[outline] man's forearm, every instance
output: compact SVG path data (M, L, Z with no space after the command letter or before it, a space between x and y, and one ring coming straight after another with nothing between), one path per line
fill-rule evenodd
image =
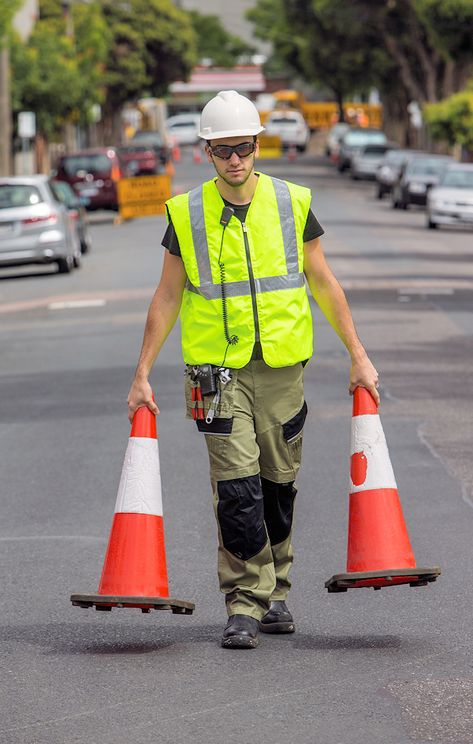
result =
M354 361L361 355L366 354L364 348L357 334L349 306L342 288L333 274L322 283L316 286L309 276L308 280L311 292L322 312L346 347L353 361Z
M171 331L178 317L180 308L180 301L172 299L165 298L158 288L150 305L146 322L142 347L135 375L138 378L147 378L158 355L167 337Z

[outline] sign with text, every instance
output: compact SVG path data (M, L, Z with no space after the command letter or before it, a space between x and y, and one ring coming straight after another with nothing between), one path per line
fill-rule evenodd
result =
M167 175L153 175L149 176L143 176L121 179L117 185L120 217L123 219L131 219L136 217L140 217L156 215L161 215L165 213L165 203L171 196L171 178Z

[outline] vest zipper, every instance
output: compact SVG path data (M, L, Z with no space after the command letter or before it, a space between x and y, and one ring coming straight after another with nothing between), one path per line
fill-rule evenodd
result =
M247 235L248 229L246 223L242 222L243 233L249 279L252 302L255 328L255 342L259 342L260 340L259 322L258 318L256 298L256 288L252 266L249 245Z

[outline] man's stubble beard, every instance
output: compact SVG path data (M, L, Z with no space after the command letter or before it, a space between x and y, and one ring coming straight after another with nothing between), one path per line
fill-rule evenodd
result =
M252 166L246 176L243 180L236 183L230 180L223 174L219 172L217 168L216 169L218 176L228 185L232 187L241 186L245 184L250 177L254 173L255 159L253 156Z

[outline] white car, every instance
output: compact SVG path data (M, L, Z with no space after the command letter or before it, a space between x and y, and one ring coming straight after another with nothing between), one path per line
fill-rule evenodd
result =
M4 177L0 179L0 266L12 266L24 264L44 264L57 263L58 273L69 273L73 268L81 266L81 249L77 230L72 216L65 205L57 198L48 177L43 175Z
M304 152L307 148L310 136L310 131L303 116L299 111L285 110L278 110L270 113L265 125L265 134L280 137L283 148L295 146L299 152Z
M188 113L184 113L169 117L166 121L166 129L168 134L173 142L178 145L195 145L199 140L198 135L200 123L200 114Z
M338 122L332 126L327 136L325 151L327 156L333 158L337 157L339 152L341 140L351 127L348 123Z
M441 225L449 225L456 224L473 226L473 164L461 164L457 163L447 167L438 184L430 189L427 199L427 227L434 229Z

